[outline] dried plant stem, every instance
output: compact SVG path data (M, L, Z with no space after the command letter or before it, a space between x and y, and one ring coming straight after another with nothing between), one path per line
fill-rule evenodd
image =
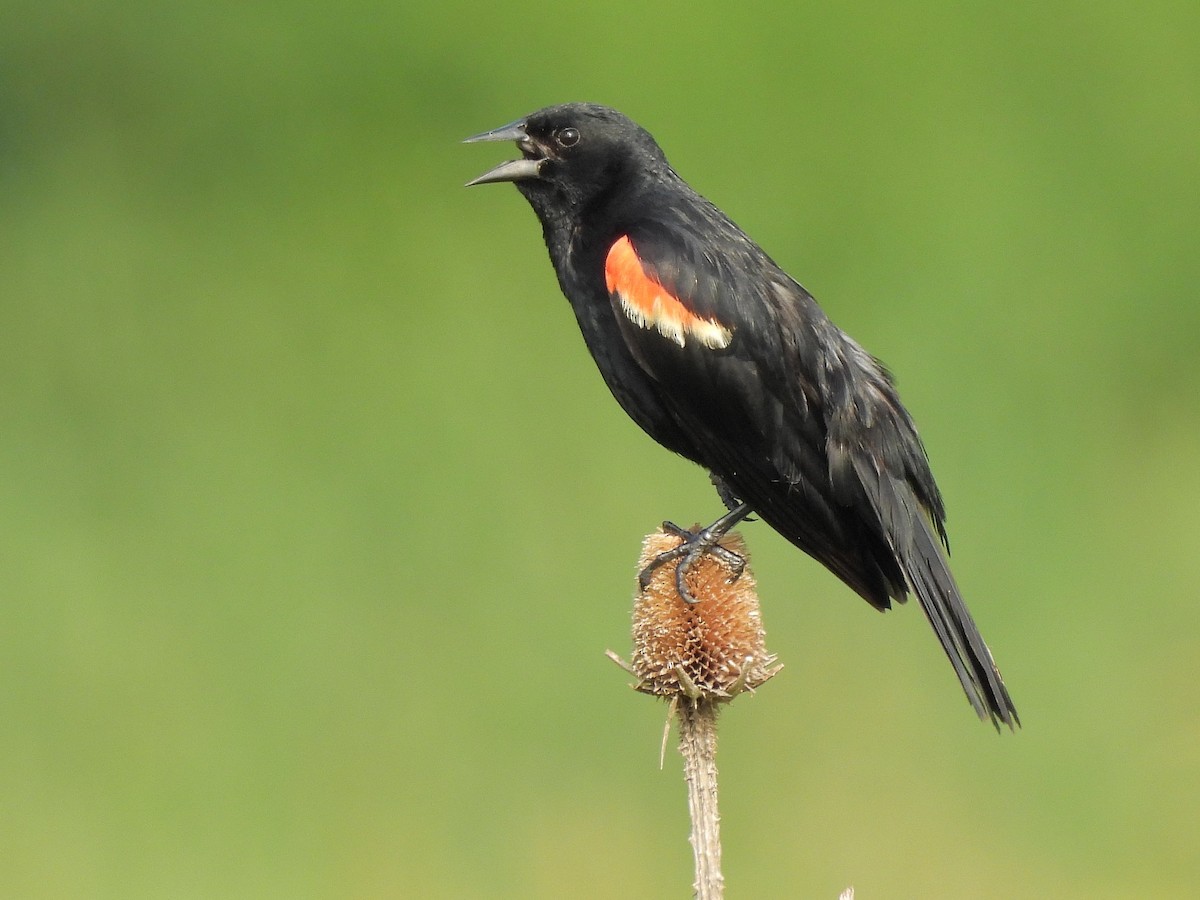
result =
M724 553L701 556L686 572L686 586L695 603L683 600L674 575L678 561L666 561L653 570L648 583L641 587L634 599L633 622L634 653L629 663L610 650L605 655L637 679L634 689L669 700L670 706L662 745L664 754L671 720L678 720L680 753L683 757L695 868L694 895L699 900L721 900L724 893L716 760L718 708L745 692L753 692L783 668L766 649L755 583L742 538L732 531L720 541ZM646 537L639 563L641 573L660 555L681 546L681 529L665 528ZM854 890L851 886L841 893L839 900L854 900Z
M721 540L722 554L704 554L686 571L687 587L695 602L686 602L680 595L675 576L677 559L658 566L635 598L633 617L634 655L629 664L610 651L608 656L638 678L635 689L670 700L669 720L677 718L687 787L695 870L694 892L698 900L719 900L724 893L718 807L718 777L715 759L717 740L716 722L718 706L767 682L781 667L766 649L754 578L746 562L745 545L733 532ZM681 545L679 529L659 531L646 537L638 571L642 571L661 554Z
M692 699L685 697L676 702L680 736L679 750L683 758L691 826L690 842L693 848L695 867L694 896L700 900L719 900L724 894L724 881L721 868L720 822L718 808L718 776L715 757L717 742L717 702L707 697Z

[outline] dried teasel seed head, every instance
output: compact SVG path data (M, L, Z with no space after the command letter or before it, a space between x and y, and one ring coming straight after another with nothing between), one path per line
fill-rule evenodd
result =
M680 597L676 587L676 560L657 567L645 589L635 598L633 618L633 655L630 668L639 679L637 690L666 697L729 699L744 690L757 688L782 668L766 650L755 581L748 564L735 581L729 581L734 572L730 563L710 553L694 561L685 574L688 589L698 602L690 605ZM681 544L679 536L659 531L646 536L639 565L640 572L658 555ZM747 552L741 537L733 532L720 540L721 546L746 560Z

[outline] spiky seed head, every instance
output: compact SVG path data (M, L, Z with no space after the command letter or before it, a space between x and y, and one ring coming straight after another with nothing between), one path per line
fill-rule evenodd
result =
M633 657L630 666L639 679L638 690L661 696L728 700L741 691L756 688L779 671L775 657L767 652L755 582L748 565L734 582L729 581L734 573L729 563L712 554L705 554L685 572L686 584L697 602L689 605L677 594L675 573L678 562L668 562L655 570L649 584L635 599L633 618ZM639 566L639 572L660 554L678 546L682 538L659 530L645 538ZM747 552L741 537L733 532L721 539L720 545L745 559Z

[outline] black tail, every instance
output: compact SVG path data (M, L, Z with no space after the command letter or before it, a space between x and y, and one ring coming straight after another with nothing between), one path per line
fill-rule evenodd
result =
M1002 722L1013 729L1021 723L1000 673L961 596L930 524L924 515L918 515L907 545L895 548L905 574L953 667L969 700L981 719L991 719L997 730Z
M855 465L869 505L873 510L908 585L916 595L958 677L967 697L981 719L990 719L998 730L1001 723L1013 728L1021 724L999 671L962 598L948 565L932 521L908 483L888 474L880 474L867 460L856 460Z

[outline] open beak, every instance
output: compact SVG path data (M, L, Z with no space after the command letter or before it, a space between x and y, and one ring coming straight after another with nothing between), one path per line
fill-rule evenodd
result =
M518 121L493 130L469 137L463 143L507 141L516 141L524 156L523 158L502 163L467 183L466 186L500 182L512 182L536 178L540 176L540 170L545 158L538 147L528 136L524 121Z

